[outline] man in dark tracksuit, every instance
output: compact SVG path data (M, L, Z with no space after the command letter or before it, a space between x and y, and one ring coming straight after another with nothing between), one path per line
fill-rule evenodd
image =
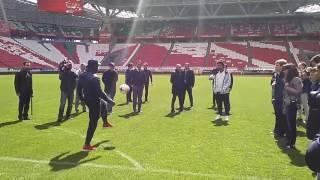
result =
M152 77L152 73L148 68L148 64L146 63L144 63L144 71L146 79L145 86L145 102L149 101L148 100L148 92L150 81L151 83L151 85L153 80Z
M130 102L132 102L132 97L131 99L132 93L132 77L131 79L133 68L133 64L131 63L128 64L128 68L125 72L125 82L130 88L129 92L126 94L127 104Z
M114 70L115 66L114 63L110 63L109 65L109 69L103 73L102 80L105 86L105 92L108 96L114 100L115 94L116 94L116 90L117 86L116 86L118 79L118 73ZM108 105L107 108L107 113L110 114L112 113L112 106Z
M139 113L141 112L142 100L143 91L145 84L145 78L146 80L145 74L142 69L142 64L140 63L137 64L137 69L136 69L132 71L132 75L131 79L133 92L133 110L135 113ZM138 111L136 108L137 104L138 106Z
M179 112L182 112L184 108L183 105L183 94L185 85L184 82L184 75L182 70L181 69L181 65L179 64L176 65L176 70L171 75L170 81L172 85L172 94L171 109L171 113L175 113L174 106L176 99L177 95L178 96L179 102Z
M32 80L32 75L30 71L31 64L29 63L31 62L24 62L23 64L23 68L18 72L15 75L14 86L15 84L15 90L18 97L19 95L19 109L18 107L19 112L18 119L21 120L30 120L28 116L29 107L30 101L33 95Z
M68 62L65 66L64 70L59 73L59 78L61 81L60 88L61 92L60 103L58 118L57 122L61 122L63 118L64 110L66 102L67 100L68 102L68 104L66 113L65 120L68 120L70 117L71 112L72 108L72 105L74 97L74 91L76 86L77 76L75 72L71 71L72 67L72 66L71 62Z
M89 124L85 141L83 148L84 151L88 151L95 150L95 147L91 146L90 144L97 126L97 123L100 117L100 99L102 99L108 103L112 105L114 105L114 101L104 93L101 89L100 85L100 81L96 74L98 70L98 62L94 60L89 60L88 62L87 71L80 76L78 86L78 91L80 99L85 101L85 102L89 109Z
M187 91L188 93L188 94L190 102L190 107L193 107L193 97L192 90L194 86L195 82L195 78L194 71L190 69L189 63L186 63L185 65L185 69L183 73L184 73L184 82L185 86L183 94L183 104L184 104L186 93Z
M274 133L274 137L283 137L286 132L286 118L284 113L283 112L283 93L285 84L284 80L284 76L282 72L281 71L283 65L287 62L283 60L278 60L277 62L276 60L275 71L276 71L273 75L271 82L272 88L272 103L274 108L275 118L275 126L273 131Z

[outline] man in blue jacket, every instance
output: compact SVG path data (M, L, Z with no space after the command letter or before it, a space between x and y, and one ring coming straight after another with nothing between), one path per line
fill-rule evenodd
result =
M95 147L90 145L92 139L97 126L97 123L100 117L100 99L101 99L112 105L115 105L114 101L103 92L100 85L100 80L97 76L96 74L98 70L98 62L95 60L89 60L88 62L87 71L81 75L79 79L78 90L79 96L81 100L84 100L89 109L89 124L85 141L83 148L84 151L91 151L96 149Z

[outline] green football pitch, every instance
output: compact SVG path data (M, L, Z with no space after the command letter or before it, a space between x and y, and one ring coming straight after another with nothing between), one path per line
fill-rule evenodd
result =
M169 179L306 179L313 179L312 174L304 163L304 155L309 142L305 136L305 130L302 126L298 127L296 150L283 150L285 139L276 141L271 133L274 125L274 117L271 102L270 77L251 77L241 76L235 77L234 87L231 96L231 111L232 115L228 123L221 121L213 121L216 115L212 108L212 95L211 84L207 76L197 76L194 91L195 104L192 109L170 117L171 87L169 80L169 75L154 75L154 83L150 88L149 102L143 105L141 114L132 116L132 104L126 105L124 95L117 91L115 111L109 118L113 128L103 130L100 120L92 143L98 145L97 151L89 152L81 152L88 123L88 114L84 113L77 115L59 125L55 122L57 117L60 93L58 75L33 75L34 84L33 115L31 121L17 121L17 107L18 99L15 94L13 83L14 76L0 76L0 140L0 179ZM119 77L118 86L124 82L123 76ZM187 97L185 105L189 107L189 102Z

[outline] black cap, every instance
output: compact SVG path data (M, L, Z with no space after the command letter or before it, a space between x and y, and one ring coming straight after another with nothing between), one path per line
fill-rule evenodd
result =
M91 67L95 67L99 65L98 61L96 60L89 60L88 63L88 65L86 66Z
M320 172L320 137L317 138L317 139L312 142L309 146L305 156L306 165L307 164L309 168L315 172Z
M107 65L110 66L115 67L115 64L112 62L111 62Z

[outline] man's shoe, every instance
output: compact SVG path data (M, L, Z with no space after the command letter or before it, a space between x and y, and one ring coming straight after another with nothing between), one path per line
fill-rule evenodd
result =
M224 119L225 121L229 121L229 116L225 116Z
M27 116L22 119L24 120L32 120Z
M18 120L22 121L23 120L22 116L18 116Z
M220 120L221 118L220 114L219 116L218 114L215 119L216 120Z
M83 146L83 151L88 151L86 152L91 151L97 150L96 149L96 147L90 145L87 145Z
M103 124L103 128L109 128L114 127L109 123L108 122Z

